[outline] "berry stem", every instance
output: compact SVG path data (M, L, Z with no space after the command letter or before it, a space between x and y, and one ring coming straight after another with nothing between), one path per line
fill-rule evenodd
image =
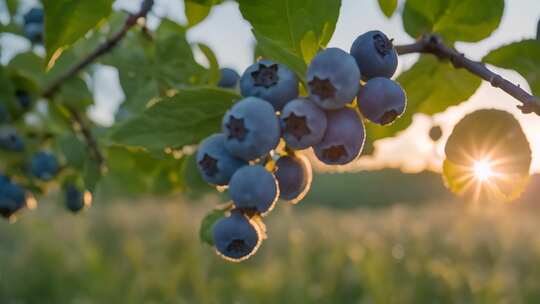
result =
M500 88L523 104L517 106L524 114L533 113L540 115L540 100L536 97L523 90L520 86L514 84L500 75L495 73L486 67L484 63L471 60L467 58L464 54L459 52L453 48L446 45L440 36L436 34L427 34L422 36L419 40L412 44L396 46L396 49L399 55L415 53L431 54L437 57L441 60L449 60L455 68L463 68L475 75L490 83L494 87Z
M61 75L46 88L42 94L43 97L50 100L65 82L76 75L98 58L112 50L125 36L130 29L135 26L140 18L145 18L152 8L155 0L143 0L140 9L137 13L129 15L126 19L122 28L110 38L100 45L93 51ZM87 145L95 159L99 163L100 167L104 164L104 158L92 133L90 128L85 122L80 114L75 109L67 107L74 125L78 126L85 140Z

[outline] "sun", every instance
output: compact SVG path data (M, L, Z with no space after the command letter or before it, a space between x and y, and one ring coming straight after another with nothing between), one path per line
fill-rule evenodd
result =
M494 172L493 172L491 163L490 161L486 159L482 159L482 160L475 161L473 167L473 171L475 178L482 182L487 181L492 177L494 176Z

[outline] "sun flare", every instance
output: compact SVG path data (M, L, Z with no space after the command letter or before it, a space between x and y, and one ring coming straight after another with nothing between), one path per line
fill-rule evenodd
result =
M482 159L484 160L479 160L474 162L473 169L474 175L479 181L483 182L488 180L492 177L494 176L494 171L493 173L491 162L486 159Z

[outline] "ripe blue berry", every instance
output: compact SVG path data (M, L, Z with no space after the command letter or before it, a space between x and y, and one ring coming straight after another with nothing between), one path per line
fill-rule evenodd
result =
M248 97L236 103L224 116L222 125L223 131L226 137L225 146L231 154L245 160L252 160L265 155L277 146L280 136L280 131L279 120L276 115L272 106L267 102L261 99L254 97Z
M31 168L31 173L36 177L44 181L48 181L55 177L59 170L59 164L57 158L52 154L48 152L38 152L32 157L30 166Z
M307 193L311 185L312 179L312 170L311 165L306 157L301 155L294 156L286 156L279 158L276 164L277 169L275 174L278 182L281 199L290 201L296 203L303 199Z
M5 150L19 152L23 150L24 150L24 144L22 138L20 137L15 129L10 127L5 127L0 129L0 148Z
M341 165L351 162L359 156L362 150L365 137L365 133L364 126L357 113L353 109L345 108L340 110L327 112L328 125L322 142L313 147L318 159L327 164L332 165Z
M360 78L360 72L353 57L339 48L328 48L320 53L313 59L308 68L306 80L307 80L310 97L315 103L325 109L338 109L343 107L354 99L358 91Z
M35 43L40 43L43 41L44 25L43 23L31 23L24 25L24 32L25 36L32 42Z
M221 185L227 185L235 171L241 167L248 164L247 162L231 155L225 147L225 135L221 134L214 134L203 141L200 146L197 152L196 159L199 170L204 180L210 184Z
M220 70L220 79L217 85L222 88L235 88L237 85L240 77L238 73L234 70L230 68L223 68L221 69Z
M23 16L24 22L25 24L36 23L44 23L44 18L43 9L39 8L32 8Z
M89 192L79 190L75 185L71 184L66 186L64 194L65 204L66 208L72 212L76 213L87 207L91 204L92 197Z
M398 62L398 58L397 53L392 43L385 34L379 31L371 31L363 34L356 38L351 48L350 53L354 57L359 68L362 74L362 79L366 81L376 77L383 77L390 78L396 70Z
M279 191L276 180L273 174L269 172L261 165L255 165L251 166L245 166L237 170L232 177L229 184L229 194L237 209L245 209L257 212L264 215L272 209L279 195Z
M312 102L307 99L302 99L298 98L291 101L285 106L280 117L280 119L282 130L282 135L289 147L298 150L308 148L320 142L322 139L327 126L326 113Z
M240 90L243 97L253 96L261 98L271 103L276 111L280 111L288 101L292 100L298 96L298 88L299 82L295 74L284 65L267 60L262 60L249 67L243 74L240 80Z
M406 97L405 93L399 84L396 82L387 78L378 77L370 80L360 89L358 97L358 106L363 115L369 120L380 125L386 125L393 122L404 113L406 106Z
M251 222L246 216L235 209L229 217L222 218L216 222L213 228L213 239L217 253L222 257L230 261L238 262L247 259L255 253L262 241L261 233L260 233L256 224Z
M26 206L26 194L23 188L16 184L8 181L0 184L0 215L5 218L9 218L13 215L18 211Z
M17 90L16 92L16 96L20 106L23 110L28 110L31 106L32 102L30 97L28 93L25 91L21 90Z

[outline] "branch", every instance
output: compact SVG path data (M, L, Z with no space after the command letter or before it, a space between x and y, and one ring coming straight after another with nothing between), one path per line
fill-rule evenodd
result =
M415 43L407 45L395 46L399 55L403 55L413 53L417 53L432 54L442 60L449 60L455 68L463 68L483 79L487 81L493 86L501 89L522 103L518 108L525 114L533 112L540 116L540 100L536 97L523 90L519 85L516 85L499 75L488 69L483 63L470 60L463 54L452 48L445 45L441 37L435 34L429 34L422 37Z
M54 81L51 84L43 93L43 97L48 98L52 97L65 81L76 75L82 70L94 61L114 48L134 25L136 25L139 18L144 18L152 8L154 0L144 0L139 11L137 13L129 15L125 22L123 27L114 35L102 44L98 46L95 50L72 67Z
M154 0L143 0L140 9L137 13L129 15L121 29L115 34L100 45L92 52L61 75L46 88L42 94L43 98L49 98L53 97L64 83L81 72L81 71L100 57L113 49L125 36L130 29L135 25L140 18L144 18L149 12L154 4ZM104 158L99 149L97 142L93 136L90 129L85 123L83 119L75 109L68 107L68 110L73 121L79 127L87 145L98 162L100 166L104 163Z

